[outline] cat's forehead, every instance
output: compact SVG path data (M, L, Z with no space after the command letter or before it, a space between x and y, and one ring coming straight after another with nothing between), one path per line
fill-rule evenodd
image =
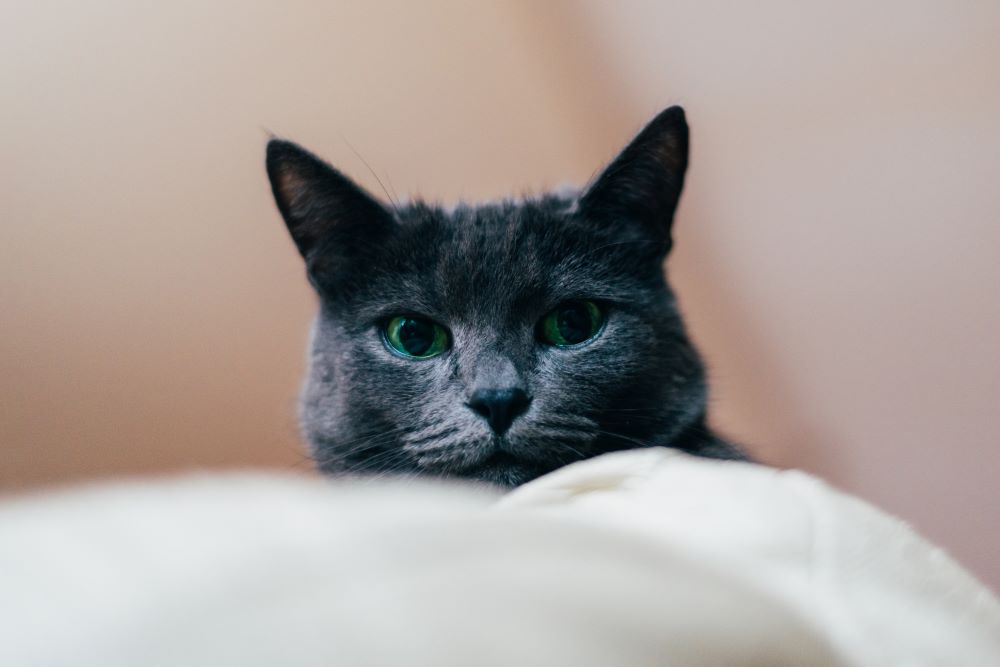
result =
M625 287L613 275L601 250L611 239L603 230L591 228L574 215L574 199L554 196L535 200L498 202L474 206L438 207L416 204L398 210L399 226L382 253L366 298L431 315L474 318L518 315L533 316L537 310L547 308L565 299L610 297L609 291Z

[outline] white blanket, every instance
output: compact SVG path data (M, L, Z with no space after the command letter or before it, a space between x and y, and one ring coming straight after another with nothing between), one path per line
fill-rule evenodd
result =
M756 465L699 460L663 449L622 452L569 466L501 498L469 489L397 484L338 484L311 478L253 475L214 475L108 485L9 499L0 504L0 665L737 665L1000 665L1000 605L992 594L943 553L899 521L802 473L778 471Z

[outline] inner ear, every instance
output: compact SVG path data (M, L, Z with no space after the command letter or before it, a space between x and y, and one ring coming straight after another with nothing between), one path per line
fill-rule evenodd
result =
M320 253L326 253L328 249L337 254L349 255L351 251L370 243L394 225L393 217L379 201L333 167L294 143L274 138L267 145L266 167L277 206L299 251L310 265Z
M683 108L676 106L664 110L648 124L639 133L597 178L580 199L580 210L588 217L605 224L638 226L643 235L660 244L664 255L672 246L671 229L673 218L681 193L688 161L689 133Z

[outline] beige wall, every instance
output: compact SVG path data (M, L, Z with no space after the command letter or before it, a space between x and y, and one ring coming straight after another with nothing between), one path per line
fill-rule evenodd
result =
M1000 585L998 409L1000 405L1000 195L995 181L1000 170L1000 4L995 2L763 3L672 2L427 3L7 1L0 8L0 480L7 487L193 467L306 466L295 442L294 399L313 300L268 194L261 156L267 130L300 140L377 189L355 149L398 194L476 198L582 181L646 119L667 103L684 103L693 127L693 166L679 218L678 246L669 268L714 377L714 421L768 461L810 469L908 518L994 585Z

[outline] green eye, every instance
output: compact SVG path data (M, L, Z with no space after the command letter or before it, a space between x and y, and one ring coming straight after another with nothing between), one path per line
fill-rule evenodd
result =
M439 355L447 350L449 342L447 332L444 327L426 319L411 317L396 316L387 322L383 331L384 337L388 345L396 352L403 356L418 359L426 359Z
M541 340L546 343L558 347L569 347L582 344L596 337L600 332L604 323L604 316L598 305L590 301L570 301L560 305L544 317L539 324L539 335Z

